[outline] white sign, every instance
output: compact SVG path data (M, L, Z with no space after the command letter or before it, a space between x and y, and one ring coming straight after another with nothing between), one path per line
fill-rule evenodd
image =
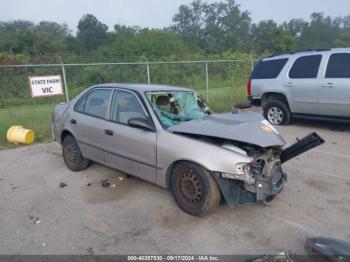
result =
M57 75L53 76L33 76L29 77L29 83L32 97L40 97L51 96L62 95L63 93L63 89L61 77L60 75Z

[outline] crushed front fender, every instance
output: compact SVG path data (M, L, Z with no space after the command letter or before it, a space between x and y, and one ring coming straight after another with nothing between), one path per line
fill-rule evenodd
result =
M257 179L254 185L256 188L256 192L251 192L247 190L244 182L242 181L223 178L219 172L214 172L214 176L218 185L227 204L231 207L235 207L241 205L248 204L252 204L263 203L267 201L271 201L275 196L281 192L287 183L287 176L285 173L281 173L281 177L277 182L270 178L267 183L265 183L266 188L259 188L260 183Z

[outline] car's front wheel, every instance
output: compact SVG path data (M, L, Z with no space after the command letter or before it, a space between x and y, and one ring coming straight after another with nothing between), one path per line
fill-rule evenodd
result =
M176 202L181 209L192 215L198 216L203 215L212 211L218 207L221 201L221 193L215 180L208 171L203 168L202 167L190 162L182 162L177 164L172 173L170 179L170 187Z
M78 144L74 137L70 135L66 135L64 139L62 145L62 152L64 161L67 167L72 171L80 171L86 169L89 165L89 160L83 157Z
M263 112L264 116L271 124L276 125L287 125L290 123L291 119L291 113L288 107L285 102L276 99L272 99L267 101L267 102L263 107Z

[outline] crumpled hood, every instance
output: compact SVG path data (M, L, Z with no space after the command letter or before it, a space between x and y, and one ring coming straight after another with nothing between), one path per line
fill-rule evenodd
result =
M262 116L261 114L252 112L243 112L236 114L229 113L219 114L213 114L203 119L197 119L175 125L168 128L169 131L177 133L208 136L243 142L256 145L263 147L276 146L281 146L285 145L285 141L275 128L268 123Z

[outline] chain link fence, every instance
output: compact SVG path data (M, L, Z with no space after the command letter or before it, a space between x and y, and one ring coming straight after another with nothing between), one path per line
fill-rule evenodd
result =
M50 133L51 113L54 105L71 99L90 86L95 84L112 82L125 83L139 83L162 84L190 87L206 98L212 110L220 112L230 110L234 104L246 99L246 90L245 86L253 66L256 61L252 60L213 60L209 61L192 61L158 62L107 63L42 64L14 65L0 65L0 147L6 145L6 131L12 125L21 125L34 130L37 135L37 142L50 141ZM28 79L31 76L46 76L48 75L61 75L62 79L66 79L65 84L66 88L65 95L52 97L31 98Z

